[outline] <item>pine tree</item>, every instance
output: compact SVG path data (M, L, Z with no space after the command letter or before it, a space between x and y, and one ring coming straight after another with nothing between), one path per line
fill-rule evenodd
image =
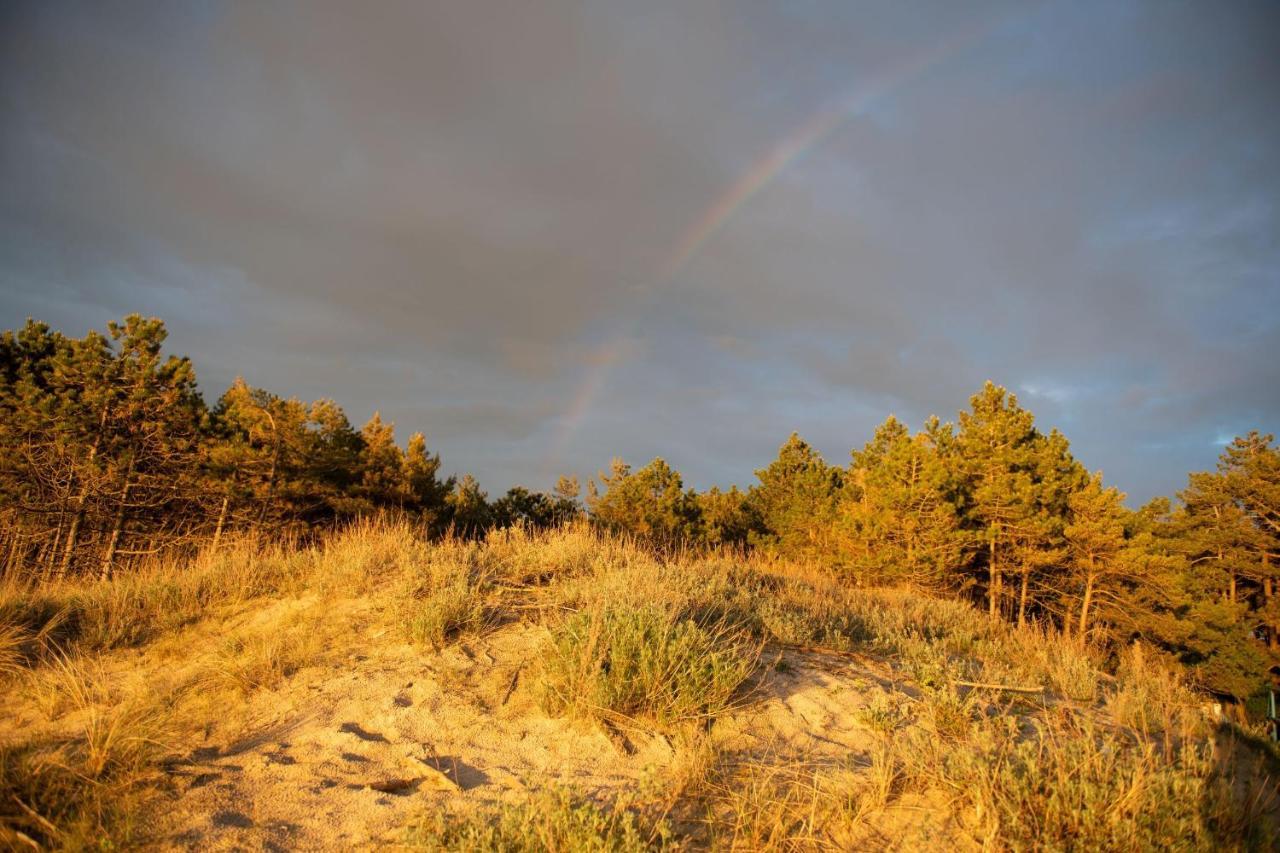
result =
M544 529L563 523L573 517L576 512L576 504L567 504L564 499L553 497L544 493L531 491L521 486L514 486L503 496L492 503L492 517L494 526L499 527L523 526L534 529Z
M965 522L983 548L975 554L975 571L985 570L987 578L987 600L990 617L994 619L1001 613L1006 573L1020 570L1028 543L1036 538L1038 531L1033 476L1037 435L1032 414L1018 406L1016 396L988 381L983 390L971 398L971 410L959 414L959 429L952 447L955 453L953 472L959 476Z
M439 479L440 455L428 453L424 435L419 432L410 436L402 461L400 489L403 505L421 516L428 530L439 533L447 516L446 499L455 487L455 480L451 477L444 480Z
M734 486L724 492L716 487L697 495L703 542L712 545L746 546L752 533L758 534L761 526L745 494Z
M562 475L558 479L553 491L552 496L555 506L555 515L558 523L565 523L580 518L583 514L583 507L579 499L581 492L579 481L576 475Z
M659 543L672 543L697 539L700 533L700 518L698 502L692 490L685 491L680 474L660 458L656 458L646 466L634 472L620 459L613 460L610 472L599 475L604 492L591 483L588 505L593 521L609 529L625 531Z
M1266 635L1268 647L1274 657L1280 657L1280 598L1277 594L1277 585L1280 581L1280 449L1275 446L1273 436L1253 431L1242 437L1238 437L1225 448L1219 463L1219 471L1226 481L1226 488L1234 499L1235 506L1245 515L1252 527L1252 534L1242 543L1248 555L1241 572L1254 589L1252 608Z
M361 430L362 447L360 456L361 478L361 494L371 506L395 506L403 508L406 495L402 489L402 473L405 462L404 455L396 443L394 436L394 425L383 422L378 411L373 416Z
M1147 563L1142 581L1128 583L1111 616L1115 640L1142 636L1175 655L1201 686L1220 695L1242 699L1254 693L1266 680L1267 662L1245 617L1246 605L1229 601L1227 571L1215 560L1205 560L1186 505L1174 511L1167 499L1157 499L1134 514L1130 541L1142 550Z
M368 511L370 505L358 496L356 488L361 481L362 467L363 439L350 423L341 407L333 400L321 399L312 403L308 411L307 450L298 471L307 501L311 504L308 521L323 522L336 518L347 517Z
M749 506L760 521L761 531L750 536L752 543L778 553L814 559L828 559L834 537L834 521L843 483L840 469L827 465L816 451L793 432L779 450L778 457L766 468L755 472L759 482L748 491Z
M296 399L285 400L261 389L253 388L238 377L220 399L214 411L218 448L211 452L224 476L232 476L235 486L230 491L235 502L243 506L243 523L279 525L298 518L310 504L301 474L310 447L307 406Z
M841 557L861 583L908 582L923 586L954 586L957 582L956 571L961 565L964 535L960 529L958 515L947 494L948 473L927 433L912 437L903 423L890 416L861 451L854 451L840 506L838 525Z
M111 431L112 487L116 489L99 574L110 577L128 520L135 515L152 514L151 522L183 517L180 503L195 498L198 437L204 405L196 390L194 367L187 357L162 357L161 352L167 333L161 320L132 314L120 323L111 323L108 327L116 352L112 379L117 390L107 408L107 429Z
M1258 533L1246 513L1237 503L1227 476L1219 472L1198 472L1188 476L1188 488L1179 494L1185 509L1178 518L1183 548L1193 568L1198 571L1220 597L1233 606L1241 603L1241 582L1250 572L1252 560L1252 546Z
M1079 592L1079 613L1073 621L1076 632L1083 637L1088 633L1090 616L1098 606L1098 598L1109 592L1111 583L1119 577L1134 577L1141 562L1140 555L1129 548L1125 526L1130 516L1123 504L1123 496L1115 488L1103 488L1101 474L1095 474L1083 488L1071 495L1069 502L1070 519L1064 530L1070 564Z
M480 536L492 526L492 512L485 493L472 475L466 474L455 486L453 491L446 499L451 525L455 533L465 537L472 538Z

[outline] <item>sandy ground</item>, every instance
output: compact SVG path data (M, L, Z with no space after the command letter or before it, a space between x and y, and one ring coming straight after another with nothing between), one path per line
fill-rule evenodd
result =
M170 785L143 832L152 850L350 850L393 847L408 823L441 809L465 811L476 806L524 799L536 790L557 785L606 802L663 788L680 756L663 734L615 730L547 715L538 704L537 675L545 628L514 622L435 652L403 642L376 602L303 598L230 609L140 649L107 654L93 664L120 695L190 683L227 636L269 633L289 624L325 631L318 664L304 667L273 689L252 690L246 698L211 690L199 718L211 721L167 768ZM858 774L870 767L876 736L861 720L867 705L889 690L912 692L884 662L791 650L767 654L753 687L734 710L718 718L712 730L722 766L765 767L800 776L825 767ZM946 838L945 805L905 799L867 821L850 846L881 850L937 845ZM31 730L39 715L32 707L21 707L0 726L0 737ZM75 727L73 715L60 718L57 726Z
M383 844L423 810L517 797L538 786L562 783L586 794L610 791L637 783L671 754L662 738L634 739L635 754L628 754L601 731L542 714L527 676L543 634L531 626L510 626L486 638L457 644L437 654L377 637L345 663L300 671L280 690L256 695L251 734L229 743L214 742L193 752L174 772L184 777L160 834L160 846L196 849L349 849Z
M153 837L158 848L203 850L362 850L392 844L415 817L441 808L458 809L494 801L521 799L542 786L565 785L580 794L607 797L640 790L672 761L675 752L665 737L634 732L610 735L597 727L548 716L539 709L534 680L543 629L520 623L432 654L375 634L346 662L302 670L280 689L253 696L248 735L224 744L213 738L171 770L179 781ZM818 654L791 652L770 658L762 678L740 708L716 722L716 738L728 760L797 769L836 765L856 769L869 765L875 736L859 722L859 712L875 694L891 686L891 674L874 666ZM946 828L928 823L919 815L887 813L858 840L875 847L906 848L921 840L940 839Z

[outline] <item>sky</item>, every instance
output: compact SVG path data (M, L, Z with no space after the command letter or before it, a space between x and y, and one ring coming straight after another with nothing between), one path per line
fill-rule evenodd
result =
M1078 458L1138 502L1182 488L1188 471L1208 469L1232 435L1280 427L1280 3L1131 1L989 3L472 0L443 2L40 2L0 6L0 329L35 317L75 336L133 311L165 319L173 351L191 355L210 403L238 376L283 396L336 399L358 427L377 409L402 438L422 430L450 472L473 472L493 495L514 484L547 489L562 472L589 477L617 455L638 466L661 455L695 487L748 483L794 429L838 465L891 413L917 427L929 413L951 420L988 378L1011 389L1044 427L1063 430Z

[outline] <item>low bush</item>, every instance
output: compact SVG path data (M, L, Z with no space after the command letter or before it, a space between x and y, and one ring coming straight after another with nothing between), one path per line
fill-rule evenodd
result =
M483 624L486 616L485 596L489 583L489 577L483 566L481 546L463 542L446 542L432 550L421 563L410 572L406 586L400 595L398 606L400 623L407 637L413 642L440 649L452 638L465 631L478 628Z
M631 608L603 606L575 614L554 630L545 657L544 697L550 710L604 719L644 718L663 725L715 716L728 706L734 694L755 668L759 651L741 630L721 623L703 626L656 605Z
M609 811L589 802L576 802L565 790L547 791L527 802L461 816L433 812L410 828L405 839L410 849L453 851L460 853L543 853L550 850L559 853L629 853L664 848L669 832L662 823L643 832L640 822L633 813L621 809Z

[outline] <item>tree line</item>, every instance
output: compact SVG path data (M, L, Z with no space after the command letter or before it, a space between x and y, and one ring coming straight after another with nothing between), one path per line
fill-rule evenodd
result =
M76 340L35 321L0 336L0 519L5 573L47 580L93 572L104 578L160 551L218 545L231 531L297 537L348 518L389 511L411 518L429 535L477 535L507 525L551 526L585 515L595 524L655 543L746 549L829 566L855 585L908 584L981 602L993 620L1050 622L1083 637L1118 641L1143 637L1181 659L1211 691L1244 699L1269 683L1280 662L1280 604L1276 595L1280 541L1280 454L1271 436L1252 432L1226 446L1216 470L1191 474L1176 503L1163 498L1131 511L1120 493L1074 459L1064 435L1040 430L1013 394L988 382L953 423L931 417L917 433L891 416L844 466L830 464L794 433L748 489L694 491L660 458L637 470L618 459L587 486L584 505L576 478L564 477L551 494L516 487L492 501L472 476L447 477L420 433L401 446L378 414L358 430L334 401L285 399L238 379L211 407L201 398L190 359L163 354L164 323L134 315Z
M358 430L334 401L286 399L238 380L210 407L197 391L195 371L189 359L161 353L167 333L161 321L134 315L76 340L35 321L0 336L0 517L4 526L3 561L7 573L25 572L49 579L94 572L104 577L147 556L191 544L218 543L228 532L250 530L276 536L299 536L319 526L388 510L412 516L431 536L452 528L468 536L493 526L519 522L547 526L580 513L574 495L545 495L517 487L491 503L473 477L442 477L440 459L416 433L400 448L392 427L376 415Z

